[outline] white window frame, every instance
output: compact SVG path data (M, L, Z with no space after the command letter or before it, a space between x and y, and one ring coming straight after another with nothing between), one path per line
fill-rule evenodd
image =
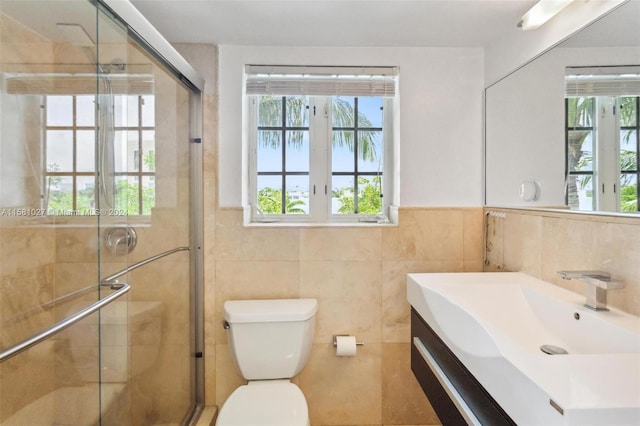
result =
M378 224L395 222L396 216L393 204L394 176L394 119L398 116L394 113L395 97L383 97L383 123L382 130L384 163L382 171L383 181L382 193L383 197L381 213L376 215L366 214L332 214L331 209L331 184L332 180L331 159L332 137L331 102L332 96L309 96L309 138L310 142L309 185L309 214L262 214L257 207L257 181L258 95L247 95L248 103L247 129L249 145L249 189L248 193L250 213L249 223L318 224L339 224L374 223Z

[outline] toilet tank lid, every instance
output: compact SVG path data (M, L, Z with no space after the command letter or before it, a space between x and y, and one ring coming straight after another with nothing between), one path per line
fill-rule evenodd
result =
M226 301L224 304L224 317L227 322L232 323L273 322L298 321L303 321L309 319L317 312L318 306L316 299L272 299L268 300L238 300Z

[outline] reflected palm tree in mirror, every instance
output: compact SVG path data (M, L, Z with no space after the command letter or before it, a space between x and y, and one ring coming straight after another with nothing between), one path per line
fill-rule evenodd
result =
M579 209L579 189L583 189L589 185L591 179L590 175L583 176L573 175L570 172L583 170L587 169L592 163L592 156L589 151L584 150L583 146L588 137L593 131L594 98L576 97L572 98L567 98L567 168L568 172L567 181L567 202L570 209Z

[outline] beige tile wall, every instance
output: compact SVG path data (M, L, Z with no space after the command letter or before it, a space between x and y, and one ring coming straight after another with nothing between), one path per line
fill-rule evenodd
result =
M533 276L582 294L584 284L577 280L565 281L557 276L556 270L582 270L589 269L610 271L612 278L625 282L625 288L608 292L608 305L640 316L640 218L589 215L564 212L531 211L514 209L488 209L484 212L499 212L505 216L495 215L489 217L488 244L491 248L487 270L499 269L524 272Z
M222 324L223 319L222 306L226 299L245 299L314 297L319 301L314 347L308 365L295 380L308 398L312 425L375 425L440 424L410 370L410 345L409 308L405 292L405 277L408 272L482 271L482 208L408 208L400 210L399 227L281 227L247 228L242 225L242 209L219 209L215 215L215 230L206 234L215 238L214 256L205 264L206 286L206 403L221 405L232 391L243 382L232 365ZM350 333L366 343L353 358L336 357L332 344L332 334Z

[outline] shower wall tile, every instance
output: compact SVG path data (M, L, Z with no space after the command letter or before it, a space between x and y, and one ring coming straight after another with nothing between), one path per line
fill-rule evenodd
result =
M0 222L2 226L0 230L0 261L1 267L0 271L4 277L23 271L55 263L55 252L54 248L55 234L54 228L46 227L23 227L19 226L13 227L4 223Z
M15 420L13 424L38 424L29 422L33 419L41 418L39 412L24 410L25 401L31 402L47 394L56 388L56 382L54 362L53 358L55 350L55 345L49 344L47 345L39 345L30 349L11 359L4 362L0 365L0 393L2 397L0 401L0 424L9 424L8 419L16 415L19 420Z
M129 301L152 302L160 302L162 306L162 327L163 345L189 345L189 334L184 332L189 329L190 318L189 314L190 304L190 293L184 290L188 285L190 278L190 269L187 261L188 253L176 253L172 256L184 256L182 261L177 257L165 259L161 262L153 263L132 272L126 277L131 286Z
M169 345L164 348L156 362L151 368L131 380L131 400L136 402L132 405L132 425L149 424L179 424L190 405L190 396L191 388L189 371L191 358L189 345ZM133 353L132 358L145 356L144 351L139 353ZM132 362L136 362L135 358Z
M58 262L55 266L55 297L60 297L89 286L95 286L99 279L98 275L99 271L99 266L96 262L86 263L79 262L75 263ZM97 291L86 294L85 300L94 300L98 297Z
M2 320L1 335L1 343L3 348L16 344L51 325L55 319L55 312L51 310L43 310L40 306L54 299L54 265L45 265L27 269L22 269L11 275L3 275L0 281L0 299Z
M96 263L98 259L99 233L95 227L87 226L78 226L76 227L61 227L56 229L55 239L55 251L57 262L74 263L78 262L85 263Z
M0 38L2 41L2 49L0 49L0 58L3 63L20 64L31 64L54 63L54 57L53 44L48 40L34 32L22 24L2 14L0 17Z

